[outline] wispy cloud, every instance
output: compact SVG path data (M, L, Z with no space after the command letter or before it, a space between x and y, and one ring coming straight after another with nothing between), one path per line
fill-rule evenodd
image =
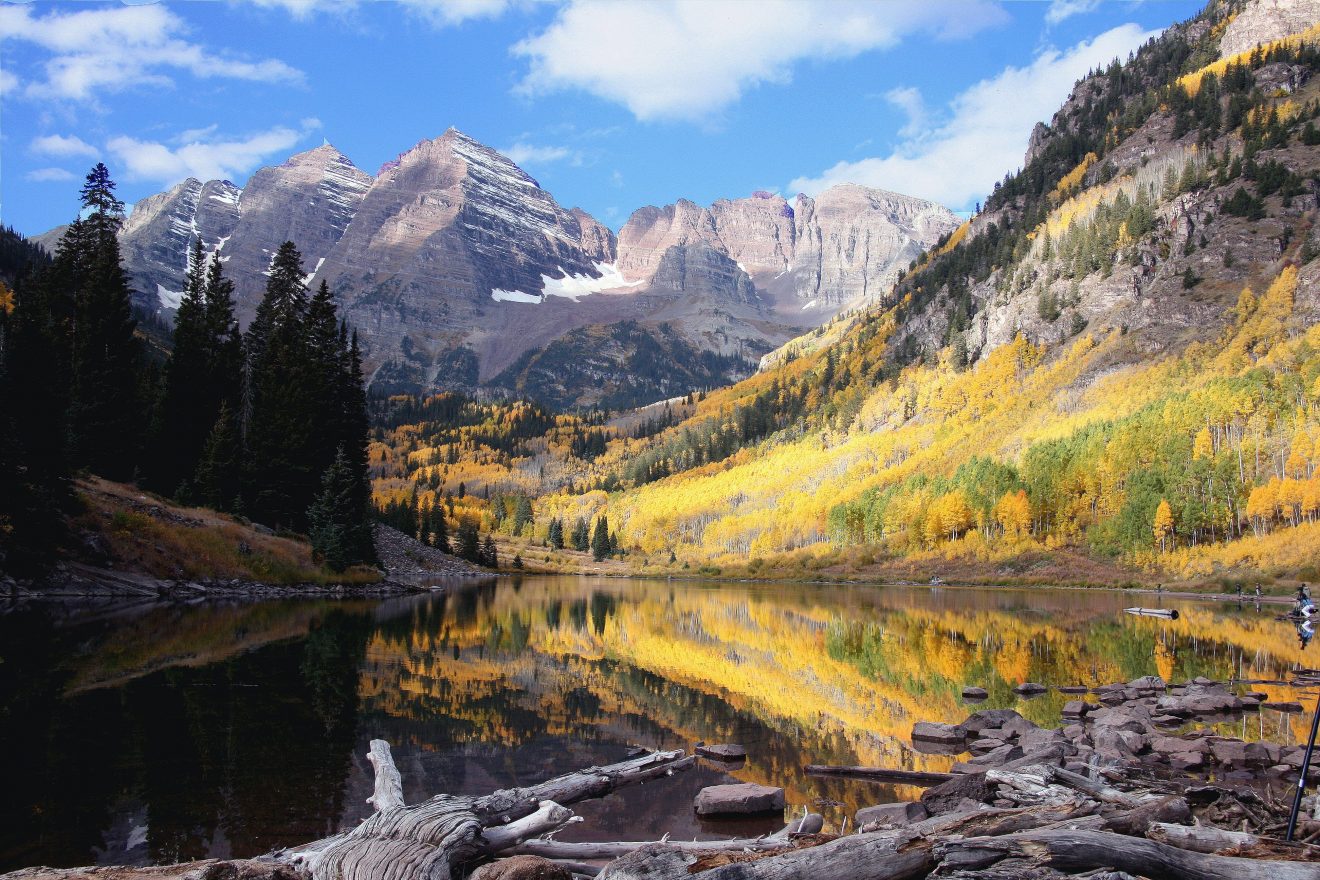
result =
M143 85L170 85L172 75L183 71L200 78L224 78L264 82L299 81L303 74L279 60L251 60L215 53L186 38L187 28L183 20L161 5L136 5L65 12L59 9L39 16L27 5L4 4L0 6L0 42L23 42L44 51L46 57L40 63L41 76L27 75L23 93L34 98L86 101L103 92L112 92Z
M809 59L849 58L866 51L891 47L912 33L927 32L944 39L964 38L1005 20L1006 12L987 0L922 0L803 2L796 0L656 0L626 3L609 0L571 0L546 30L515 45L513 53L530 61L530 69L519 88L529 94L576 88L625 106L640 120L680 119L702 120L734 102L747 90L763 84L789 82L795 65Z
M44 167L27 172L23 177L27 180L33 182L64 182L76 179L76 175L66 169L55 167Z
M1048 121L1074 85L1088 71L1127 54L1156 34L1127 23L1064 51L1053 49L1042 52L1027 68L1008 67L994 77L977 83L955 97L944 120L909 134L904 142L887 156L840 162L818 175L801 177L790 182L788 189L813 194L838 183L850 182L927 198L955 208L965 208L985 196L1005 173L1020 166L1031 130L1037 121Z
M520 141L509 147L499 151L516 164L525 167L535 165L543 165L559 162L569 162L573 164L580 164L582 159L581 153L563 146L543 145L537 145Z
M28 147L33 154L60 158L96 158L100 152L90 144L75 136L67 136L55 134L35 138Z
M516 4L510 0L396 0L399 5L432 24L440 27L456 25L469 20L498 17ZM258 7L283 9L297 19L304 20L321 13L342 14L355 10L362 5L361 0L248 0Z
M127 136L114 137L107 142L107 149L116 162L116 171L122 167L124 179L146 181L168 186L190 177L202 180L239 178L270 157L285 154L320 126L319 120L308 119L297 129L281 126L240 138L194 140L177 146L175 138L165 141L146 141Z
M1056 25L1071 17L1091 12L1098 8L1101 0L1052 0L1046 14L1046 22L1050 25Z

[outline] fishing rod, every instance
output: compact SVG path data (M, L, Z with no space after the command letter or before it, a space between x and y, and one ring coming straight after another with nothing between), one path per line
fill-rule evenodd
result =
M1320 729L1320 696L1317 696L1317 702L1312 721L1307 747L1304 754L1299 778L1295 795L1290 814L1285 837L1285 841L1292 841L1300 811L1310 765L1317 738L1317 733Z

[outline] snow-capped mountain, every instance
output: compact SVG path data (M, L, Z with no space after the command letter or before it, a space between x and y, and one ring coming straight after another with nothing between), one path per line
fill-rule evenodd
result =
M801 195L791 204L778 195L760 193L704 208L688 201L636 210L617 236L580 208L565 209L516 163L452 128L440 137L423 141L369 175L328 144L255 172L242 191L225 181L188 181L136 204L121 233L125 262L142 300L168 312L178 304L190 242L198 237L235 282L240 320L249 321L262 295L271 256L285 239L299 246L312 286L326 279L362 339L374 381L390 387L466 387L488 383L523 390L536 371L550 382L531 383L559 402L589 402L604 384L629 377L639 398L675 387L666 380L622 376L631 371L664 374L672 361L675 382L721 383L752 370L760 354L850 306L884 297L902 267L957 224L952 214L931 202L856 186L838 186L813 199ZM544 357L554 342L563 350L584 351L608 336L609 360Z

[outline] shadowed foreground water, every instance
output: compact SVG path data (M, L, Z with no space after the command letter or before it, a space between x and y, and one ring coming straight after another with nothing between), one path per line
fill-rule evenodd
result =
M1182 613L1178 621L1124 616L1132 596L1102 592L838 587L530 577L494 580L446 594L377 601L295 601L177 606L34 603L0 612L0 786L0 872L31 864L158 863L212 856L250 856L331 833L365 817L373 777L363 754L371 737L390 740L410 802L439 792L482 793L624 758L630 747L689 748L697 741L742 743L751 757L738 769L703 763L696 770L577 807L586 820L560 839L625 839L763 832L777 822L702 823L691 814L691 799L703 785L739 780L784 786L791 814L810 807L836 824L860 806L912 796L914 789L804 777L805 763L865 764L943 770L953 758L913 753L907 737L915 720L959 721L971 710L958 696L964 683L988 688L988 706L1012 706L1040 724L1058 724L1062 694L1019 702L1009 690L1019 681L1095 684L1155 673L1173 681L1192 677L1282 679L1297 665L1318 665L1277 615L1279 608L1164 600ZM1305 721L1267 710L1223 726L1236 736L1294 742ZM1298 698L1286 687L1256 686L1280 700Z

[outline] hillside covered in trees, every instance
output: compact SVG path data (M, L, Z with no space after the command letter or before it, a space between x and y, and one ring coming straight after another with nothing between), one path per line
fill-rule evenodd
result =
M117 238L124 212L107 167L97 163L80 192L81 214L65 231L52 258L7 230L0 237L0 505L0 572L39 576L60 558L101 560L116 538L154 531L157 551L170 537L119 504L120 489L98 490L96 478L135 484L183 505L202 507L262 523L266 534L308 535L315 562L335 573L375 559L369 515L366 400L357 338L338 317L333 295L325 284L309 297L300 254L289 241L272 258L266 293L255 318L242 335L234 317L233 287L219 261L195 244L167 353L161 358L153 337L135 319ZM170 514L212 535L211 547L186 551L253 557L249 532L223 525L201 529L202 517ZM97 536L99 504L93 496L116 501L107 534ZM228 569L264 576L260 559L244 559ZM180 558L174 566L186 574L196 560ZM286 562L300 554L286 547L278 553ZM306 574L304 559L284 566Z
M1034 132L1023 169L1002 180L980 213L910 267L885 306L850 315L785 347L761 373L733 387L690 395L631 414L552 417L529 404L492 405L485 418L520 437L498 443L443 438L422 415L378 433L372 454L378 505L417 491L424 504L477 493L482 525L539 546L551 543L552 526L605 517L633 568L932 575L958 564L986 579L1030 577L1042 558L1086 560L1141 580L1320 576L1320 235L1315 225L1320 179L1320 27L1223 58L1218 45L1239 4L1214 2L1203 13L1081 81L1050 124Z

